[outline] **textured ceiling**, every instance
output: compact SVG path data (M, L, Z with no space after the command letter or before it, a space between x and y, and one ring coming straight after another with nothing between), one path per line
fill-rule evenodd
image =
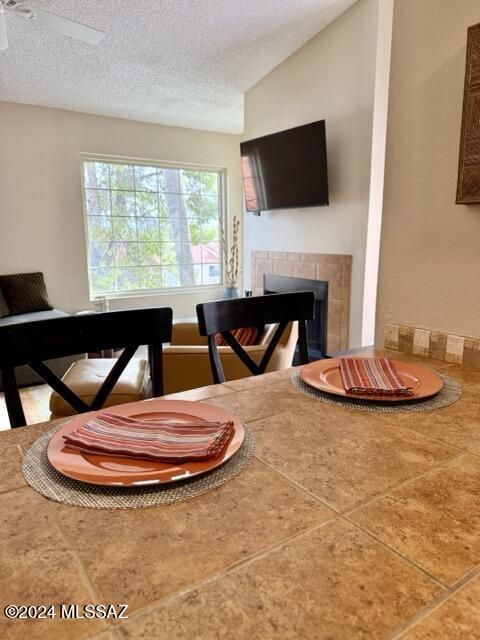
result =
M355 0L32 0L32 4L105 31L107 35L100 44L93 47L45 30L35 24L7 14L10 49L0 52L0 99L145 121L236 133L241 132L243 125L243 93L298 48L355 2Z

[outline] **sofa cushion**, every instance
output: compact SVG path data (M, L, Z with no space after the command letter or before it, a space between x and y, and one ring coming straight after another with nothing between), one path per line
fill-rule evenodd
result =
M43 274L39 272L28 273L5 275L0 276L0 287L11 315L16 315L25 313L49 310L53 309L48 297Z
M14 325L16 324L37 321L67 316L70 315L57 309L51 309L51 310L5 316L0 318L0 326Z
M72 364L62 379L66 385L88 404L92 402L98 390L116 362L116 358L93 358L80 360ZM125 403L138 401L148 397L149 387L149 381L147 360L134 358L129 363L104 404L104 408ZM50 399L50 410L55 416L72 415L77 412L55 392L52 392Z
M4 316L6 316L10 315L10 312L7 305L4 297L3 294L0 288L0 318Z

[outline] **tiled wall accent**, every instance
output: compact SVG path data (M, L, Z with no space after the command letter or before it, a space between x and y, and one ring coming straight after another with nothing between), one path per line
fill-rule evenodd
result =
M388 324L385 331L385 348L396 350L424 357L444 360L449 362L468 365L480 369L480 339L454 335L401 325Z
M352 257L347 255L280 252L253 251L251 255L252 267L251 271L252 277L251 287L254 295L261 295L263 291L263 274L281 275L327 281L329 285L329 295L327 345L329 353L348 348L348 340L350 297Z

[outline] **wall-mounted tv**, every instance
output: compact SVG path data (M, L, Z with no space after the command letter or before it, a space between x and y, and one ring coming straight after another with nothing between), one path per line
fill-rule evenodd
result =
M242 170L246 209L259 215L261 211L329 205L325 124L325 120L319 121L261 137L241 143Z

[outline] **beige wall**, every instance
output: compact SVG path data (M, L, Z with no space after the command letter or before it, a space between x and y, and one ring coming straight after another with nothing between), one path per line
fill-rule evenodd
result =
M389 321L456 334L480 336L480 206L454 205L455 198L465 62L467 27L480 21L480 5L477 0L395 0L390 87L390 100L387 141L386 173L377 311L377 341L382 341L385 324Z
M245 94L245 140L320 119L326 118L330 198L330 207L266 212L259 218L245 214L245 249L246 283L249 282L249 260L251 250L269 250L299 252L353 254L350 338L350 345L355 346L361 344L363 286L370 180L373 108L375 88L375 65L377 45L377 22L378 0L359 0L352 7L276 68Z
M149 124L19 104L0 102L0 273L40 270L44 272L53 305L69 312L92 307L89 299L81 185L80 156L82 152L226 167L229 211L232 215L241 209L241 189L239 177L239 136ZM192 315L197 302L218 297L219 288L194 294L175 294L135 297L112 300L111 309L163 305L173 306L176 315Z

